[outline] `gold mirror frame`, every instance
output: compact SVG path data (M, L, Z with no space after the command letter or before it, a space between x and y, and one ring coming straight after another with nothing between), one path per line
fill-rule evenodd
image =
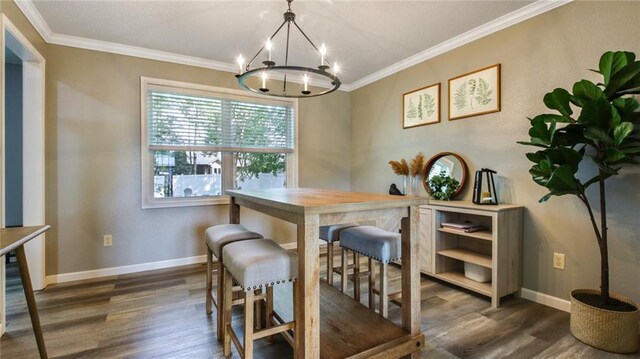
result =
M423 186L428 194L431 195L431 192L428 183L428 176L434 164L440 159L447 156L453 156L461 163L462 167L462 179L460 179L460 184L458 188L451 198L452 200L456 196L461 192L465 185L468 174L468 168L466 163L463 158L459 155L455 153L451 152L440 152L429 159L429 160L423 170L422 177Z

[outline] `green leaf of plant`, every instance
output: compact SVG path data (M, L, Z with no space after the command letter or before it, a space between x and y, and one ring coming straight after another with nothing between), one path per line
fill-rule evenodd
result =
M623 159L627 156L621 151L616 148L606 148L605 151L605 163L610 163L608 164L614 163Z
M577 172L577 168L583 157L583 153L571 148L561 147L563 148L551 148L546 151L545 152L548 158L553 164L560 165L568 165L574 167Z
M603 91L597 86L591 82L587 80L582 80L575 83L573 87L573 94L574 100L578 106L583 107L585 103L591 101L599 99L607 99Z
M554 109L560 112L563 116L570 117L573 112L570 106L570 95L568 91L562 88L558 88L545 95L543 101L546 106L550 109Z
M615 106L611 106L612 117L611 120L610 125L610 129L614 129L623 121L616 107Z
M574 123L575 121L573 118L560 115L552 114L542 114L537 116L536 116L532 119L529 120L532 121L542 121L546 123L551 123L553 120L557 123Z
M638 113L634 113L640 106L640 102L636 99L632 97L627 97L625 98L618 98L613 101L613 105L617 110L622 119L626 121L631 121L639 115Z
M599 69L604 78L604 83L606 87L609 84L610 78L626 65L633 62L635 59L635 54L628 52L613 52L609 51L602 55L599 64Z
M549 174L549 176L552 172L553 167L552 166L551 161L545 158L539 162L538 166L541 172L545 174Z
M552 193L549 193L547 194L541 198L539 199L539 203L541 203L545 202L550 199L553 195Z
M546 187L549 178L549 174L545 172L540 170L539 165L538 167L537 165L532 167L529 171L529 172L532 177L533 181L540 185L544 187Z
M535 141L537 143L549 144L551 139L551 134L543 118L535 117L531 122L532 125L528 132L533 142Z
M624 148L620 151L627 155L631 155L640 154L640 147L628 147L630 148Z
M548 148L549 146L550 145L540 144L542 143L529 142L521 141L517 141L517 143L522 145L533 146L543 148Z
M598 168L607 174L612 175L617 175L618 173L618 169L609 166L599 159L597 157L589 155L588 157L598 166Z
M607 99L599 99L598 100L590 101L585 104L578 119L578 123L587 125L589 127L595 126L604 130L608 129L612 114L611 105Z
M579 124L570 124L566 126L557 130L552 145L559 147L572 147L576 146L580 144L592 144L593 141L585 137L584 134L585 125Z
M584 136L589 139L596 141L603 142L605 145L610 146L614 144L613 140L607 131L597 127L587 127L584 132Z
M614 132L614 138L615 144L616 146L620 146L625 139L632 133L634 129L634 125L632 123L628 122L623 122L618 125L615 128L613 134Z
M551 175L547 183L546 187L551 190L564 191L574 191L579 189L578 181L575 177L576 169L572 166L567 165L563 165L556 168Z
M604 91L605 95L609 98L620 97L615 94L619 92L624 92L624 94L636 94L640 93L640 62L634 62L621 69L616 73L612 75L610 80Z
M535 153L526 153L526 156L531 162L538 163L544 159L546 158L546 157L544 153L545 152L539 151Z

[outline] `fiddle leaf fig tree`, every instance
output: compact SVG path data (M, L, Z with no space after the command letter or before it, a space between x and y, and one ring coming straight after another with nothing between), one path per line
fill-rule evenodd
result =
M530 118L529 142L519 142L520 144L538 147L538 151L525 154L533 164L529 171L534 181L549 191L539 202L548 201L552 196L575 195L585 206L599 246L601 259L601 303L604 308L610 307L606 204L605 181L618 174L623 167L632 164L637 164L640 153L640 135L638 131L640 123L640 104L634 95L640 94L640 61L636 61L634 52L607 52L600 57L599 70L591 70L602 75L602 82L595 84L587 79L576 82L570 91L559 88L545 95L543 101L547 108L555 111ZM592 184L598 187L600 213L599 220L594 213L587 190ZM579 166L585 158L594 163L596 168L591 175L586 175L584 171L578 172Z

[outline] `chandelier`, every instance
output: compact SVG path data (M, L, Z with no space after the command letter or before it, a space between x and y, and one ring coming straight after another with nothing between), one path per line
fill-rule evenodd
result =
M320 96L330 93L338 89L342 85L338 75L338 65L334 62L330 62L326 55L327 51L324 43L318 48L310 39L295 21L296 14L291 10L292 0L286 0L288 4L288 9L284 14L284 20L274 33L258 51L245 66L244 59L241 54L238 59L239 72L236 76L240 87L252 92L277 97L291 97L296 98ZM289 45L292 25L298 29L317 54L319 59L317 67L310 67L289 65ZM284 55L284 64L277 64L272 59L272 40L286 24L286 45ZM263 53L262 67L251 68L252 64ZM271 82L275 79L283 81L281 86ZM312 90L324 85L314 92ZM291 78L298 81L292 83ZM314 87L310 86L313 80Z

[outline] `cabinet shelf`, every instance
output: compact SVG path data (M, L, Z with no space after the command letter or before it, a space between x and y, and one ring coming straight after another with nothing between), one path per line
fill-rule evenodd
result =
M492 267L492 260L491 256L460 248L461 249L449 249L443 250L436 252L440 255L475 264L483 267L490 268Z
M491 231L487 230L483 230L475 232L466 232L458 230L440 227L436 229L440 232L447 233L474 238L490 241L493 239Z
M485 206L459 201L430 201L429 205L420 207L421 234L421 269L423 273L491 298L491 305L494 309L499 306L501 297L518 291L521 287L522 217L524 207L513 205ZM480 266L482 270L491 272L491 281L485 284L465 277L465 270L478 270L470 265ZM483 231L471 232L442 227L442 223L472 223L482 226Z
M488 296L491 296L491 282L485 283L478 282L465 277L464 274L457 272L444 272L435 275L435 277L448 282L470 290L475 291Z

